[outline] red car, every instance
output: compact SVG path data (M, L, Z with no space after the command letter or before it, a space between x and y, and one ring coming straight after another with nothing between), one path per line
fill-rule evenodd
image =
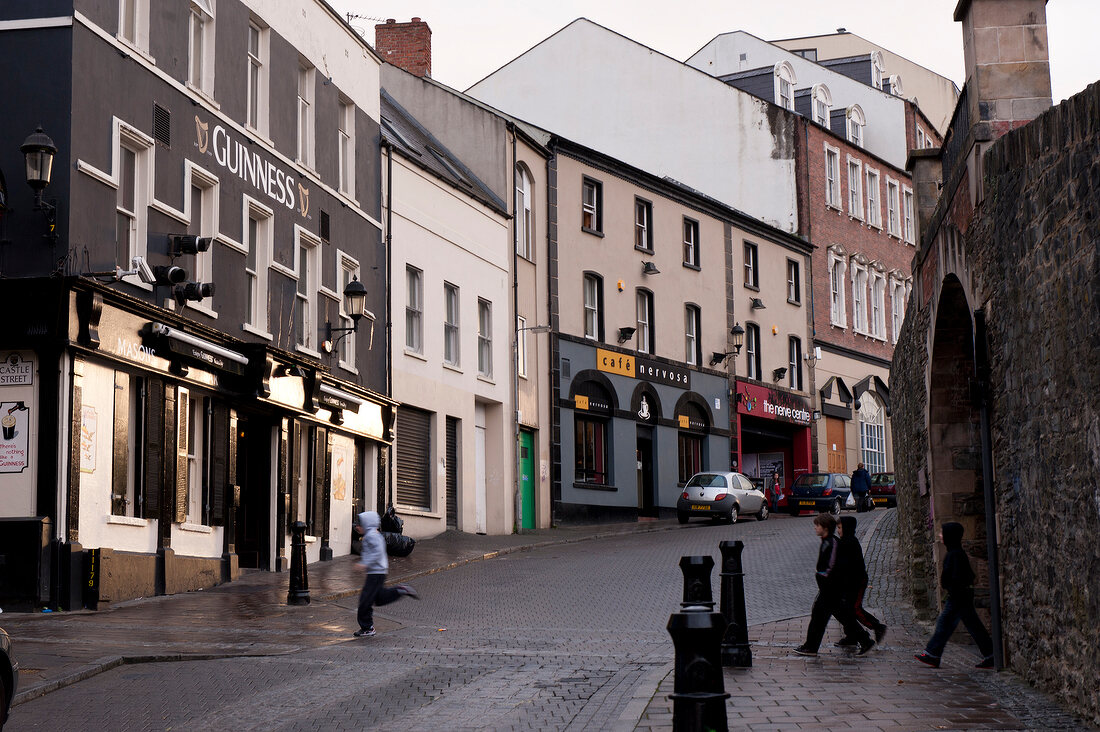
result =
M887 473L875 473L871 475L871 486L869 495L873 499L876 506L895 507L897 504L895 478L895 474L891 472Z

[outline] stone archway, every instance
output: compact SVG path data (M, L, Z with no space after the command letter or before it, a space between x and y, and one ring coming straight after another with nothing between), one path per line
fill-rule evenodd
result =
M938 575L944 549L939 540L939 527L947 521L957 521L965 527L964 547L984 547L985 532L981 456L981 428L980 411L970 392L975 373L975 360L973 316L961 283L954 275L949 275L942 284L935 320L929 386L929 447L930 451L929 514L935 551L935 566ZM984 555L968 549L977 577L986 577Z

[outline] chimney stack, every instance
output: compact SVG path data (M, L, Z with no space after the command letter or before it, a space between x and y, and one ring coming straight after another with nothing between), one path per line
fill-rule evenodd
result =
M988 125L991 140L1034 119L1051 106L1051 91L1045 10L1046 0L959 0L954 15L955 21L962 22L967 91L970 121Z
M431 76L431 31L427 23L422 21L419 17L413 17L411 21L406 23L398 23L393 19L387 19L385 23L375 26L376 35L375 50L384 60L409 72L418 76Z

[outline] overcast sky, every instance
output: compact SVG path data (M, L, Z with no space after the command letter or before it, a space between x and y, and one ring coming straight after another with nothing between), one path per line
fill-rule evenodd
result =
M391 17L403 23L415 16L427 22L432 30L432 78L462 91L577 18L583 16L682 62L719 33L742 29L766 40L830 33L841 27L947 77L961 87L963 80L961 25L951 19L958 0L732 0L402 0L328 0L340 12L367 16L350 21L373 45L375 24ZM1100 79L1100 56L1095 49L1096 29L1100 23L1100 0L1048 0L1047 9L1053 95L1056 103Z

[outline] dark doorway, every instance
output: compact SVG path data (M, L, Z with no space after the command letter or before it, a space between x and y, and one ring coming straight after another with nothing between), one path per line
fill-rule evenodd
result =
M446 420L446 463L445 467L446 501L446 529L457 529L457 517L458 513L457 504L458 476L458 433L459 419L447 415Z
M270 569L270 442L271 426L269 422L253 415L241 414L238 420L237 476L241 488L240 503L237 509L237 551L240 568Z
M654 479L653 452L653 432L651 427L638 427L637 434L636 461L637 461L640 515L646 517L657 517L659 512Z

